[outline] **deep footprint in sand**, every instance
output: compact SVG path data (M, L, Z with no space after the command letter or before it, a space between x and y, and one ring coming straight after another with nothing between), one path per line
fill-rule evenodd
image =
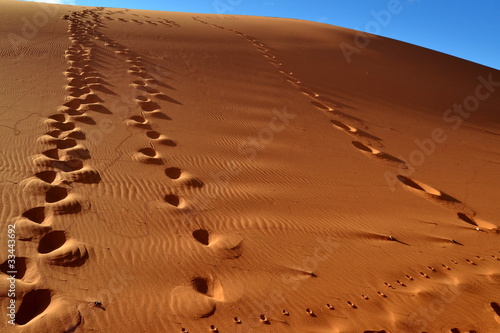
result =
M370 156L380 160L381 161L398 167L402 167L406 169L407 167L405 162L393 156L378 150L362 143L358 141L352 141L352 145L359 150L364 153L368 153L369 155Z
M175 314L182 317L199 318L206 318L210 317L215 313L217 302L224 300L224 294L221 283L215 278L198 276L192 278L186 285L174 287L170 295L170 307Z
M185 202L184 198L181 197L176 194L168 194L164 196L164 201L173 206L179 208L181 208L185 206Z
M45 196L45 200L46 204L51 210L55 215L69 214L73 214L78 213L82 210L82 206L79 199L74 195L69 193L69 191L67 188L60 186L52 186L46 191Z
M148 164L154 164L158 165L163 164L163 161L160 155L155 149L148 147L146 148L142 148L137 151L133 156L133 159L141 163Z
M131 116L126 122L128 126L139 127L137 128L147 129L151 129L151 126L148 120L145 118L141 116Z
M46 262L53 265L74 266L80 265L87 259L88 255L85 245L81 243L69 238L66 232L61 230L56 230L48 233L39 241L38 250L42 261Z

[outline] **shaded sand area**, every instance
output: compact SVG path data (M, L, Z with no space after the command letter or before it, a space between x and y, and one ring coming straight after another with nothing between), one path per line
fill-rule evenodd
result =
M500 72L427 49L367 34L369 44L363 48L355 31L317 23L286 19L96 8L4 1L0 3L0 123L1 263L0 332L19 332L498 332L500 325L500 190ZM8 239L15 234L16 263L14 268L8 263ZM9 324L9 304L15 299L16 326ZM12 269L16 269L14 297L10 296Z

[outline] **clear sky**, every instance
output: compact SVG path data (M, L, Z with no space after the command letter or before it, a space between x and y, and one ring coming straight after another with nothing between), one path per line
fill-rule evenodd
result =
M139 0L47 0L43 2L74 4L85 6L96 6L201 13L217 13L295 18L325 23L362 31L375 32L379 35L422 46L488 66L500 70L500 0L306 0ZM382 15L394 3L399 4L390 16ZM380 13L379 22L375 17L374 13ZM378 23L378 31L372 30L376 28Z

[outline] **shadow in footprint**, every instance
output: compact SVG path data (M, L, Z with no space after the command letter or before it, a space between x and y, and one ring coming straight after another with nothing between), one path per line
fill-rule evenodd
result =
M16 279L22 279L24 276L27 270L27 261L28 259L24 257L16 257L15 260L15 269L12 269L9 264L8 260L4 261L0 266L0 271L5 274L8 275L12 275L12 273L7 273L13 271L17 272L14 275Z
M331 108L326 105L316 101L311 101L311 104L320 109L329 111L333 109Z
M477 226L477 223L470 217L463 213L459 212L458 214L457 212L457 217L461 220L467 223L472 225Z
M36 289L30 291L23 296L22 302L17 313L16 312L15 320L16 324L20 325L24 325L28 323L33 319L45 311L49 306L51 302L51 291L47 289Z
M42 172L35 173L35 177L45 182L50 184L51 183L54 181L57 175L57 172L53 171L40 171Z
M166 176L170 178L171 179L178 179L181 175L182 172L180 168L175 167L171 167L166 169L165 168L165 172Z
M174 194L167 194L166 196L165 194L164 200L168 203L173 206L178 207L182 206L183 202L183 199L178 196Z
M397 179L404 184L414 189L425 192L425 193L429 194L438 199L454 203L462 203L459 200L430 186L420 183L402 175L397 175ZM462 219L462 217L466 218L466 214L459 213L458 217ZM465 218L464 220L469 223Z
M68 191L67 189L63 187L56 186L51 188L46 192L46 202L50 203L54 203L60 201L64 199L68 196Z
M353 127L336 120L330 120L331 123L336 127L346 132L354 135L363 137L377 141L382 141L381 139L373 135L366 132Z
M38 247L38 252L42 254L50 253L51 252L63 246L67 239L66 234L65 232L61 230L56 230L58 231L54 231L50 232L43 237L40 241Z
M209 233L207 230L203 229L199 229L192 232L193 237L200 243L204 245L209 245Z
M39 224L42 223L45 219L45 207L41 206L42 207L38 207L32 208L26 211L22 214L22 216L34 222Z
M500 306L499 304L495 302L491 302L490 305L498 317L499 315L500 317Z
M388 162L393 162L398 164L405 165L405 162L393 156L383 152L374 149L362 143L357 141L353 141L352 143L354 147L355 147L360 150L371 154L375 157L384 160Z

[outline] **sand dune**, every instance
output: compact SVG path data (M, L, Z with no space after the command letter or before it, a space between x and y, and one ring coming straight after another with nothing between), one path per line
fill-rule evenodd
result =
M323 24L288 19L81 7L5 1L0 3L1 38L0 43L0 98L2 245L15 235L16 262L11 266L7 244L0 253L2 332L497 332L500 328L500 209L500 115L500 72L423 48L367 34L369 46L360 48L354 31Z

